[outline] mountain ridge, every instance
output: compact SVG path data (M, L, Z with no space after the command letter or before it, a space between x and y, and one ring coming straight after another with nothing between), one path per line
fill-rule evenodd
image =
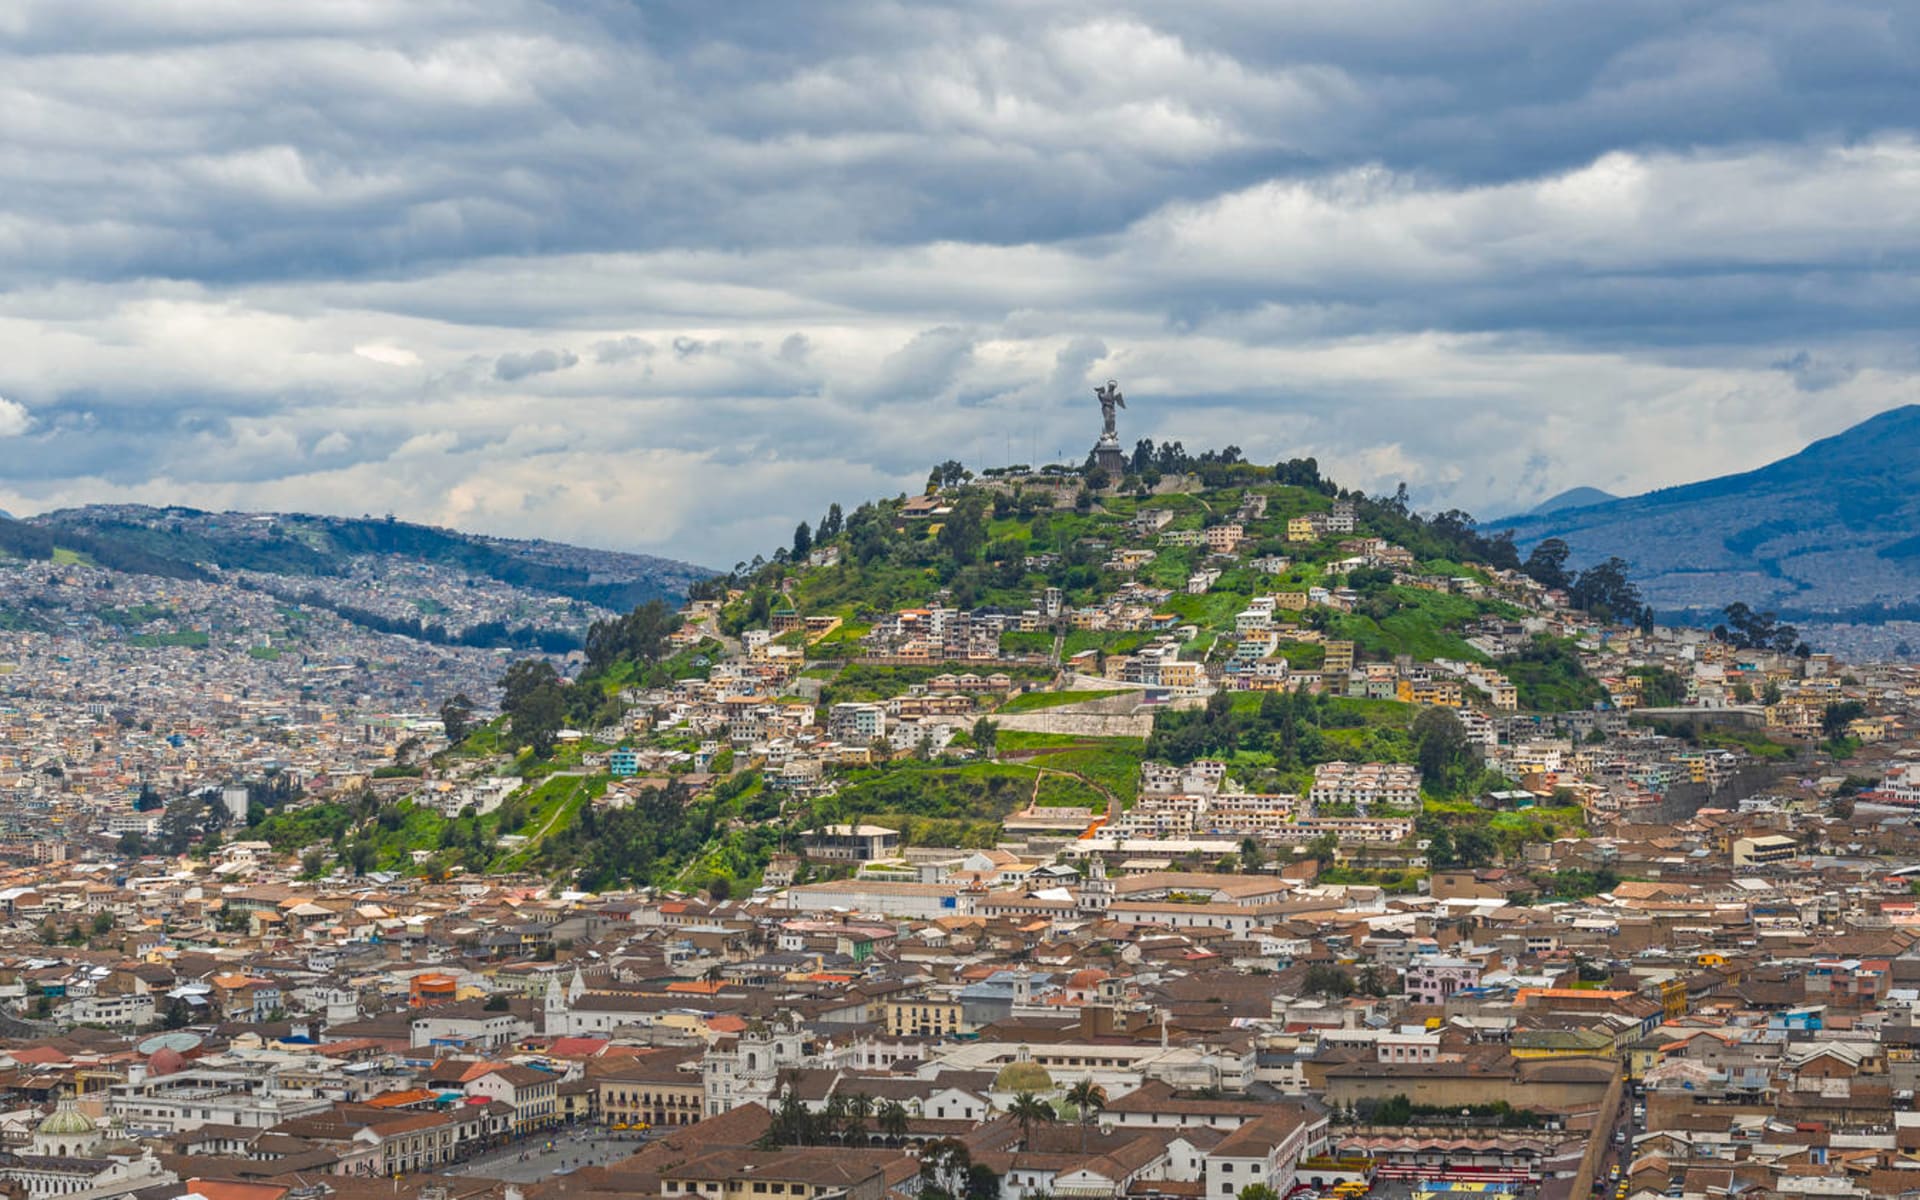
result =
M1589 507L1612 502L1621 498L1602 489L1586 486L1578 486L1558 493L1523 511L1507 516L1487 520L1481 523L1490 528L1498 528L1506 523L1534 518L1571 509Z
M1920 463L1920 405L1906 405L1883 412L1797 452L1752 470L1671 486L1593 506L1529 515L1501 523L1525 546L1556 536L1570 544L1576 564L1616 555L1628 561L1649 600L1664 611L1716 609L1736 600L1806 612L1842 612L1867 606L1904 603L1920 592Z
M250 570L293 578L338 575L355 556L398 557L460 569L518 587L622 610L650 599L680 599L693 583L716 573L708 568L659 556L597 549L541 539L511 539L383 517L342 517L305 513L215 512L187 507L115 504L58 509L23 519L0 518L0 548L22 557L48 559L61 549L84 555L111 569L176 578L209 579L215 570Z

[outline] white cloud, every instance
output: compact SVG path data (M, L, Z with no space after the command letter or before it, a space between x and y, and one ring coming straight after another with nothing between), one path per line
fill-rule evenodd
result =
M1080 457L1095 430L1089 386L1115 374L1131 399L1121 431L1275 458L1313 452L1343 481L1377 490L1407 479L1421 504L1497 509L1581 482L1629 490L1753 465L1909 396L1919 364L1906 332L1920 316L1916 32L1865 0L1789 6L1718 0L1675 18L1667 5L1573 0L1549 13L1516 0L1388 0L1387 6L1090 3L823 4L806 28L768 37L773 9L743 0L694 24L528 0L439 0L284 10L226 0L166 0L129 15L96 0L30 1L0 10L0 104L9 114L8 154L0 157L0 343L0 502L16 510L109 499L370 511L731 561L770 547L827 505L916 485L931 460Z
M354 347L352 352L371 361L391 366L406 367L419 365L421 360L418 354L406 348L382 343L365 343Z

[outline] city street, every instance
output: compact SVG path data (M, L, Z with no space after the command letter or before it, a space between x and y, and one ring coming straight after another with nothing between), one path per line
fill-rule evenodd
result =
M441 1173L449 1175L480 1176L518 1183L529 1183L551 1177L555 1171L602 1165L620 1160L638 1152L648 1139L643 1135L583 1127L578 1129L556 1131L552 1138L538 1137L481 1155L468 1162L450 1167ZM554 1149L546 1149L550 1139Z

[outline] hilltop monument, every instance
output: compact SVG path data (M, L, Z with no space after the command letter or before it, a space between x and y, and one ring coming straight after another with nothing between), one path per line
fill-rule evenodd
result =
M1102 410L1103 430L1092 451L1093 464L1106 473L1110 481L1116 483L1127 473L1128 460L1120 445L1116 430L1116 410L1127 407L1116 380L1109 379L1104 386L1094 389Z

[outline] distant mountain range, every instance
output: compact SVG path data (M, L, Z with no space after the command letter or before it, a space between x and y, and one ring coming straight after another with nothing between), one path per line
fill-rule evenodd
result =
M50 559L63 550L114 570L176 578L209 578L213 569L256 571L292 577L342 575L353 557L394 556L443 565L526 589L623 610L650 599L680 600L691 583L716 573L706 568L653 556L582 548L554 542L501 539L384 518L343 518L293 513L215 513L180 507L157 508L139 505L96 505L51 512L22 520L0 517L0 551L27 558Z
M1583 486L1569 489L1547 499L1520 513L1507 517L1498 518L1482 522L1488 529L1497 529L1528 518L1611 502L1619 498L1601 489Z
M1576 565L1616 555L1632 563L1632 575L1658 610L1715 610L1738 599L1794 618L1865 620L1920 616L1920 416L1920 406L1906 406L1883 413L1787 458L1750 472L1654 491L1644 495L1550 510L1487 525L1513 529L1523 548L1553 536L1570 544Z

